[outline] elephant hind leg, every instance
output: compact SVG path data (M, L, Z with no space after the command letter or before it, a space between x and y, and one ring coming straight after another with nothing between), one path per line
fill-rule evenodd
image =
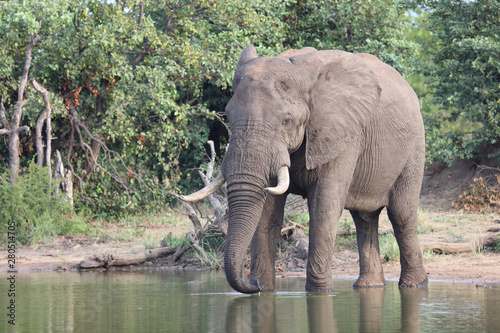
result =
M378 237L379 215L382 209L381 207L379 210L369 213L354 211L350 211L356 226L356 230L359 256L360 272L359 277L353 287L385 287L385 281L380 254Z
M428 277L423 265L423 260L418 237L418 207L419 193L423 171L418 168L406 168L405 172L398 178L390 194L389 203L387 207L388 215L393 227L400 251L401 274L399 284L400 287L422 287L427 285L428 281Z

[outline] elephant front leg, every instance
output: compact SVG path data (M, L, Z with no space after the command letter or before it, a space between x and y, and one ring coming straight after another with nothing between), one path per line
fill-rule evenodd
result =
M385 280L380 255L378 235L379 218L380 210L370 213L351 211L351 214L355 223L356 229L359 256L360 274L358 280L354 283L354 287L385 287Z
M332 197L325 191L318 190L308 194L308 201L310 218L309 229L309 247L307 268L306 291L333 291L332 273L333 253L338 222L343 209L343 202L327 200Z
M251 264L250 281L255 281L262 287L262 291L275 291L275 263L279 239L283 222L284 208L287 195L282 195L278 196L268 195L265 204L257 229L252 240L251 249Z

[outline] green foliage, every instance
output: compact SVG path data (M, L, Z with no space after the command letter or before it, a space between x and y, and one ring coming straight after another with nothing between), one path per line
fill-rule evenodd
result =
M385 262L395 261L399 259L400 255L400 253L398 245L395 237L391 234L386 234L379 237L380 254L384 257Z
M64 161L70 162L76 178L75 196L76 210L107 219L148 210L160 210L169 199L164 193L186 191L202 185L195 170L204 162L203 145L210 136L217 144L217 152L223 152L228 133L215 116L223 116L224 107L231 95L230 85L239 53L249 44L255 44L260 55L273 56L286 49L312 46L321 49L333 48L356 52L371 52L408 74L416 53L415 44L404 39L409 24L404 20L401 2L394 0L346 1L281 0L276 2L231 0L220 2L204 0L192 1L148 1L60 0L48 1L42 0L20 1L9 0L0 2L0 102L4 103L9 117L15 102L27 44L35 33L43 38L35 47L30 75L50 91L54 145L62 152ZM22 123L33 128L43 106L40 96L28 85L25 96L31 100L24 108ZM21 166L26 168L34 153L34 132L22 134ZM6 168L8 154L6 146L0 145L0 173ZM94 167L89 150L94 147L100 167ZM75 126L75 113L86 128Z
M184 238L183 237L179 238L178 237L174 237L172 233L170 232L162 241L161 239L160 245L163 247L174 246L179 247L184 242Z
M429 12L426 28L432 33L435 45L430 51L431 60L426 67L427 76L432 78L432 90L435 102L441 108L442 112L428 118L426 123L429 136L433 142L431 154L444 160L449 163L456 158L469 158L478 156L485 145L496 143L500 135L500 87L498 83L500 79L500 21L499 17L500 5L499 1L466 1L447 0L443 1L421 1Z
M499 236L498 240L495 245L493 249L494 252L496 253L500 253L500 236Z
M50 181L47 168L38 168L35 163L31 161L27 174L21 174L16 184L12 185L8 183L8 174L4 173L0 175L0 229L6 231L8 225L16 225L15 238L18 244L36 243L39 241L49 239L56 235L63 235L88 232L89 228L79 216L75 214L68 203L54 198L53 187L49 187ZM1 232L0 237L0 244L5 244L7 240L7 232Z
M353 52L361 52L370 53L375 55L404 73L409 72L412 59L418 55L417 44L406 39L405 35L410 27L409 23L404 18L404 11L406 7L403 1L395 0L344 1L330 0L320 2L308 0L306 1L289 1L284 19L289 28L285 41L285 46L295 48L310 46L320 49L338 49Z
M348 235L353 234L354 232L353 225L354 227L352 220L351 220L347 218L344 218L339 221L339 231L341 234Z

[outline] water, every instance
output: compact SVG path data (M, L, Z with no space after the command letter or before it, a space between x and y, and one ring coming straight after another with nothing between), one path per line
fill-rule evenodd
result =
M243 332L497 332L500 328L500 285L494 283L490 289L479 288L473 283L430 282L428 289L399 289L395 281L389 281L386 288L370 289L352 289L353 280L334 280L335 293L304 293L305 278L291 278L277 279L277 292L257 295L245 295L234 292L228 285L222 273L207 271L143 271L98 273L92 272L40 273L18 274L16 282L16 326L8 325L7 308L9 304L7 275L0 273L0 332Z

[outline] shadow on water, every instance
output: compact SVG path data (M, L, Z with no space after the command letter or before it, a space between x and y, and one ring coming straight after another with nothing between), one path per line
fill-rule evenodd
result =
M27 274L18 276L16 299L16 327L9 325L3 313L0 322L0 332L223 332L454 332L493 332L500 327L500 285L494 283L490 289L478 288L472 283L457 283L431 282L428 289L399 289L396 282L388 282L386 288L352 289L353 280L338 280L334 281L335 293L307 293L303 291L305 278L277 279L277 292L252 295L239 294L230 289L222 274L214 272L150 271L145 272ZM0 274L0 308L6 308L4 296L8 281Z

